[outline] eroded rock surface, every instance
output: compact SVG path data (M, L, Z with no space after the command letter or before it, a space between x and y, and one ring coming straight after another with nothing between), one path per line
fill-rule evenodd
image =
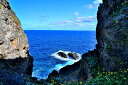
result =
M83 55L83 56L78 77L78 78L82 80L87 79L96 75L94 75L95 72L95 74L102 71L109 72L117 71L120 69L127 69L128 67L127 62L128 64L128 0L103 0L103 2L98 9L97 18L98 22L96 30L96 35L98 44L96 46L96 50L95 50L91 52L86 53L86 55Z
M17 77L17 79L19 78L20 80L20 75L29 75L30 77L32 73L33 63L33 59L29 54L28 49L29 47L27 38L22 29L20 21L18 19L15 14L11 9L10 5L9 4L6 0L0 0L0 76L5 70L5 73L6 75L2 77L4 81L0 81L1 82L6 85L6 82L12 79L12 80L13 84L15 81L13 82L14 78L13 77L15 73ZM22 84L20 82L16 81L17 85L21 85L19 84L23 85L24 82L22 82ZM23 80L23 76L21 78L21 82L22 81L25 81ZM11 84L8 85L11 85L12 83ZM1 80L1 77L0 79Z
M0 0L0 58L3 59L13 59L21 57L23 58L28 57L27 52L29 45L28 46L28 41L25 34L24 33L21 27L21 23L20 22L13 11L11 9L8 2L5 0Z
M97 28L97 40L98 42L97 49L99 52L101 58L103 58L103 64L106 71L116 71L116 70L128 68L128 64L127 66L128 60L128 0L103 0L103 4L101 4L98 10L97 17L98 21Z

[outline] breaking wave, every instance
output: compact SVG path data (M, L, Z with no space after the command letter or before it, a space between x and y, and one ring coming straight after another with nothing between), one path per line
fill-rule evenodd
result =
M50 55L57 59L59 59L63 61L76 61L76 60L69 58L68 53L76 53L78 55L79 59L81 59L81 55L79 53L68 51L64 51L60 50ZM61 52L62 52L66 54L68 58L64 58L60 56L56 53ZM77 61L78 61L78 60L77 59Z
M63 61L68 61L63 64L59 64L55 65L55 67L50 71L54 70L57 70L58 71L62 68L68 65L72 65L73 64L81 59L81 54L74 52L68 51L64 51L60 50L56 52L51 55L52 56L57 59L59 59ZM60 56L57 54L59 52L63 52L67 55L69 53L76 53L78 55L79 59L76 60L68 58L64 58Z

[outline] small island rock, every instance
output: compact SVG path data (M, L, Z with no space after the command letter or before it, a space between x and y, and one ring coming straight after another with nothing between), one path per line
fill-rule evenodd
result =
M75 53L68 53L68 56L76 60L79 59L78 55Z
M58 52L57 54L60 56L64 58L68 58L66 54L63 52Z

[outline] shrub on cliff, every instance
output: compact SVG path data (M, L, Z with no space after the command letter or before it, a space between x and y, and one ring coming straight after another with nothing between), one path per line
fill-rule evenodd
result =
M71 82L66 85L128 85L128 69L124 70L119 69L121 70L117 72L104 72L96 74L98 75L98 76L94 78L90 79L86 81L78 82Z

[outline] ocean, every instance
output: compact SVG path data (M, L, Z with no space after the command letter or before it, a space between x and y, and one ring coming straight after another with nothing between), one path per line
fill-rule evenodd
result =
M27 35L30 47L29 50L30 54L33 56L34 60L34 65L32 77L37 77L39 79L45 79L47 78L49 73L53 70L55 70L59 71L59 69L67 65L69 65L73 64L73 63L78 61L79 60L67 59L61 58L61 57L56 55L56 53L62 51L60 52L65 52L65 53L69 52L73 52L77 53L81 58L81 55L89 50L93 50L94 49L97 42L96 41L96 35L95 31L57 31L39 30L25 30L26 35Z

